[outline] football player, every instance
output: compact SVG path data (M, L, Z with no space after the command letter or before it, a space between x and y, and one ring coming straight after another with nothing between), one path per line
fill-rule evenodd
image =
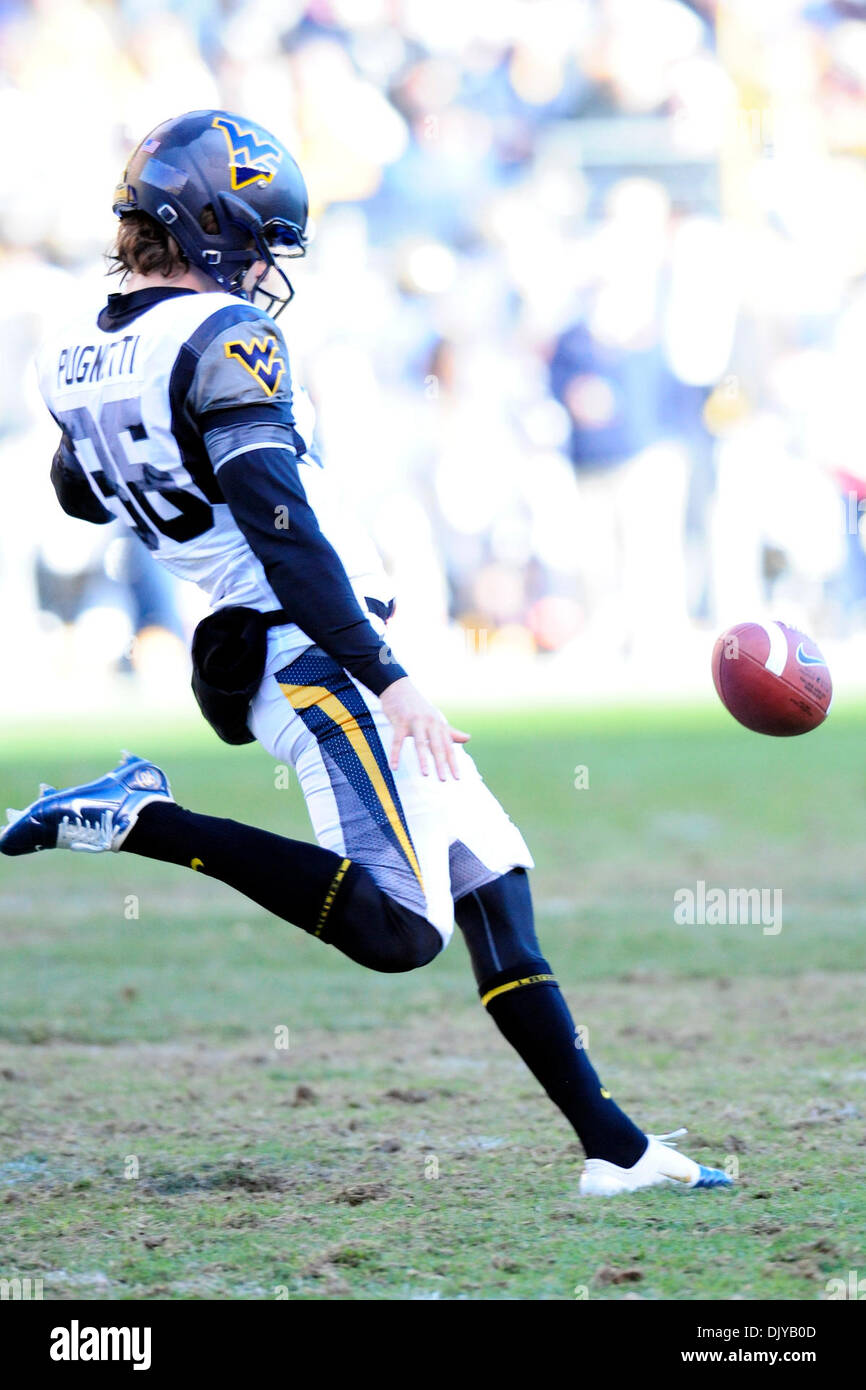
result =
M124 275L121 292L46 343L37 360L41 390L62 434L50 473L60 504L69 514L99 525L119 517L168 571L203 587L214 611L198 628L193 643L194 686L204 713L227 742L259 741L277 761L293 764L309 809L317 845L180 807L162 769L132 754L94 782L58 791L48 785L24 812L10 812L0 849L9 856L56 848L89 853L112 851L166 861L219 880L373 971L399 972L425 966L448 944L455 919L465 938L483 1006L574 1128L587 1155L579 1190L602 1196L666 1183L685 1188L728 1186L729 1177L679 1154L670 1136L648 1136L615 1104L581 1048L569 1010L536 937L528 874L533 862L522 836L484 784L464 746L469 735L452 727L414 685L387 645L384 626L394 606L389 581L370 542L331 493L314 442L311 403L293 386L287 349L276 320L292 296L284 258L304 254L308 196L299 168L279 141L252 121L214 110L188 113L157 126L134 151L113 200L119 223L114 262Z

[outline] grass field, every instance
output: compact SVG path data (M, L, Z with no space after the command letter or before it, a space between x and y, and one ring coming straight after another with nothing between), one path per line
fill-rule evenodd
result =
M648 1130L690 1126L686 1150L704 1161L739 1165L735 1192L650 1192L604 1204L577 1198L580 1152L572 1134L479 1008L462 940L426 970L395 978L369 974L204 877L122 855L93 858L59 853L0 863L0 1243L3 1277L42 1277L45 1298L538 1299L823 1299L827 1280L865 1267L863 987L866 710L837 710L825 728L802 740L766 740L741 731L720 709L466 715L478 765L525 832L538 862L534 880L540 934L606 1085ZM182 803L308 837L300 791L275 787L275 768L260 748L223 749L202 724L163 729L134 720L125 727L5 729L0 747L0 785L9 805L26 805L40 776L62 785L93 776L126 744L164 763ZM676 925L673 893L702 879L709 887L780 888L784 927ZM589 788L575 790L575 765L587 765Z

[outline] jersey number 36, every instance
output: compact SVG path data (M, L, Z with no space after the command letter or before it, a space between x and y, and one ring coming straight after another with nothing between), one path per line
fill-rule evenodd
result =
M205 499L192 490L192 479L184 487L169 473L153 466L140 456L140 446L147 446L148 436L140 416L140 404L136 398L107 401L103 404L97 420L86 406L75 407L57 415L58 420L72 440L76 457L91 479L102 500L116 498L126 512L129 525L151 550L159 549L159 535L177 542L188 541L206 532L213 524L213 511ZM122 437L126 435L140 457L132 459Z

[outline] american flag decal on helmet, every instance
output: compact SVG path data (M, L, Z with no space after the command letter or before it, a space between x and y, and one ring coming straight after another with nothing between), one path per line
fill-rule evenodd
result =
M239 338L225 343L225 354L227 358L235 358L258 383L269 397L274 395L285 371L285 362L279 352L277 339L269 336L259 337L254 336L245 342Z

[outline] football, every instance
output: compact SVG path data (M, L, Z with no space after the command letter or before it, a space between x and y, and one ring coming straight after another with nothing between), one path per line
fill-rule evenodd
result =
M832 696L832 682L826 662L816 644L802 632L775 620L767 623L747 622L730 627L717 638L712 655L712 674L717 693L728 711L745 727L755 732L775 736L793 736L811 731L826 719Z

